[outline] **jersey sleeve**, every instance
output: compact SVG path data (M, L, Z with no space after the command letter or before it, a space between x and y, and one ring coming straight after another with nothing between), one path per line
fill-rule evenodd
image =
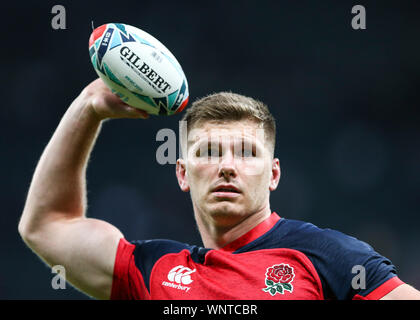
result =
M396 268L391 261L378 253L368 244L355 238L334 230L328 229L323 229L318 239L319 251L317 264L323 280L324 290L325 297L331 296L340 299L367 299L376 300L381 298L394 289L403 283L397 276Z
M191 249L189 245L174 241L166 240L152 240L132 241L130 242L123 238L121 238L118 245L114 266L113 280L110 300L150 300L150 275L153 268L157 261L166 254L179 252L185 249Z

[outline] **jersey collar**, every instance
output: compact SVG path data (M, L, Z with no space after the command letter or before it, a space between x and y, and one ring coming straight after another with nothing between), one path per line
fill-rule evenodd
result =
M240 248L255 240L270 230L277 222L280 218L275 212L271 212L273 213L266 219L249 231L235 240L223 247L219 249L221 250L231 252L235 251Z

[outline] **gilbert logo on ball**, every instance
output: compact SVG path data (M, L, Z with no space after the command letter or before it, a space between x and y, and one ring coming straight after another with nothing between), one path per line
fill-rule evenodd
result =
M135 27L119 23L107 23L93 30L89 40L89 52L91 61L96 72L112 91L116 94L126 103L154 115L170 115L181 112L187 104L189 95L187 80L181 67L173 54L160 42L149 34Z

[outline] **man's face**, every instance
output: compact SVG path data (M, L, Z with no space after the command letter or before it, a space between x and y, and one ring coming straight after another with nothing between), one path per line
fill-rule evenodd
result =
M229 225L269 206L269 192L276 189L280 175L279 160L272 157L271 147L267 142L262 128L254 121L248 120L244 121L214 122L205 122L195 126L188 134L188 147L186 157L177 161L177 175L182 191L190 191L195 212L208 222L220 225Z

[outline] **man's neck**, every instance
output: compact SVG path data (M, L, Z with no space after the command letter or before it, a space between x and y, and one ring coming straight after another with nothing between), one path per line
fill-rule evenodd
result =
M204 213L199 212L198 210L194 210L197 224L205 248L219 249L234 241L251 230L270 216L272 211L268 205L261 210L238 219L230 225L219 226L216 221L214 221L205 218Z

